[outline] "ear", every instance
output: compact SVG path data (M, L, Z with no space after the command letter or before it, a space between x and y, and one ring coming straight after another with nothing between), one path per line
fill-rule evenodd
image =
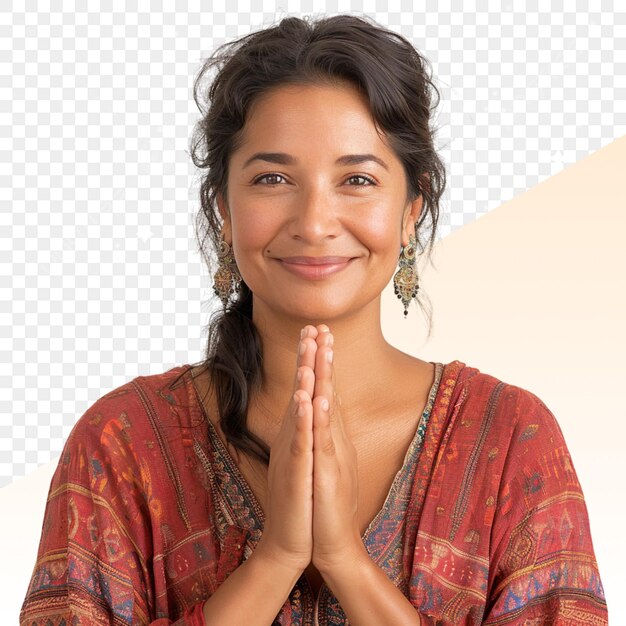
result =
M415 235L415 225L420 217L423 205L423 195L421 194L411 202L406 205L403 216L402 224L401 243L403 247L409 244L409 237L411 234Z
M220 191L216 196L216 201L219 212L223 220L222 232L222 236L225 241L230 244L232 243L232 225L230 215L230 211L224 198Z

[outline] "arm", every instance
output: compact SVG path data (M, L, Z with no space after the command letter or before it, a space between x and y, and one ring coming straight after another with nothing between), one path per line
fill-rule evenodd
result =
M500 484L499 503L492 530L490 580L484 624L518 624L539 621L547 626L573 623L598 625L607 623L607 607L592 544L588 515L582 491L561 431L552 413L536 396L526 391L520 401L520 420L514 432Z
M150 467L134 447L135 438L127 425L138 421L142 407L136 395L116 393L95 403L81 418L68 438L50 486L37 560L20 615L21 626L56 626L74 624L85 626L195 626L237 624L269 626L276 617L304 568L299 560L279 559L268 543L269 532L265 533L254 552L206 599L206 595L194 603L188 602L186 610L166 617L155 601L155 578L161 574L153 567L153 521L149 508L155 494L150 487ZM291 511L294 516L301 514L290 498ZM275 532L285 537L278 524Z
M205 626L221 626L227 624L245 624L249 626L269 626L280 611L303 570L297 566L291 566L285 562L273 558L263 547L261 539L256 549L224 582L204 604L203 613Z
M62 623L95 626L115 625L152 626L203 626L206 601L206 617L211 620L248 610L251 616L260 617L259 606L274 619L289 592L311 558L312 468L311 410L302 409L302 396L309 397L312 371L307 354L300 354L301 385L294 374L294 390L279 434L273 442L268 477L271 488L263 535L251 561L238 572L220 567L233 554L216 545L217 539L205 548L197 544L202 555L188 559L172 552L182 545L180 539L204 527L204 510L190 518L175 481L168 479L166 460L185 469L185 448L167 457L155 440L160 437L152 400L131 383L107 394L88 409L75 426L66 443L49 492L37 560L19 619L22 626L58 626ZM251 587L259 601L241 601ZM236 597L235 606L228 609L223 605ZM203 570L186 571L199 563ZM244 584L246 593L235 594Z
M350 626L371 626L392 624L396 626L417 626L423 623L414 606L371 559L363 546L363 551L351 558L345 558L342 563L320 573L339 602L349 620Z
M146 466L135 456L127 415L138 417L141 406L133 394L124 394L119 391L108 398L101 398L81 417L67 440L49 489L37 559L20 615L21 626L58 626L62 624L80 624L84 626L125 626L129 625L174 626L201 626L198 616L201 603L189 607L176 621L156 616L153 594L152 537L145 484Z

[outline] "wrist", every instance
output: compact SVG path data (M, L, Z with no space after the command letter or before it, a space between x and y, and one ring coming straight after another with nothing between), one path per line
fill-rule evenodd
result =
M313 564L323 577L330 577L352 572L366 566L372 565L373 562L363 543L360 540L359 543L334 554L332 557L313 557Z
M319 570L323 580L336 597L341 601L340 596L344 596L345 593L351 593L355 588L355 581L359 580L360 584L372 577L371 568L379 569L364 548L362 552L352 551L344 554L342 558L332 562L320 565Z
M205 625L214 624L269 624L280 611L301 575L300 570L290 562L278 559L270 552L257 547L250 556L245 560L230 574L204 603L201 609Z
M266 563L268 567L275 568L282 570L286 573L294 575L298 578L306 568L310 562L310 558L285 553L276 549L261 539L258 543L250 558L254 557L256 561Z

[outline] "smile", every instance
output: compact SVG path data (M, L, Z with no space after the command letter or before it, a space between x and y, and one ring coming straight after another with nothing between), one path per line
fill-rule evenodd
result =
M340 263L316 264L297 263L289 262L278 259L276 260L289 272L303 278L311 280L320 280L339 272L346 268L354 259L349 259Z

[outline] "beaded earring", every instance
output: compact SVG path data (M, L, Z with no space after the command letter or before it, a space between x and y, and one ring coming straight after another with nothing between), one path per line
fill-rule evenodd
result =
M231 294L235 294L239 292L241 284L242 278L240 274L231 248L227 242L222 237L218 253L218 262L219 266L213 277L213 291L220 299L225 309L228 304Z
M408 309L411 299L416 298L419 287L416 266L416 237L411 233L408 245L402 247L399 259L399 268L393 277L394 291L398 299L401 299L404 309L404 314L405 320L408 313Z

